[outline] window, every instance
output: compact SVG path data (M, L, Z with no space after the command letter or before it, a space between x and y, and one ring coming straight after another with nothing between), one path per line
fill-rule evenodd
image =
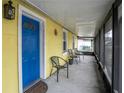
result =
M103 26L100 31L100 61L102 64L104 68L105 61L104 63L104 33Z
M64 28L63 33L63 51L65 52L67 49L67 32Z
M96 52L95 50L97 57L100 57L100 46L99 48L100 44L100 38L99 34L100 36L99 31L96 36L95 40L96 44L95 42Z
M113 81L111 81L112 79L112 49L113 45L112 47L113 40L112 42L113 34L112 36L113 31L112 33L113 29L112 31L112 16L107 22L105 25L105 35L104 33L105 40L104 45L105 43L105 62L106 74L108 78L110 83Z

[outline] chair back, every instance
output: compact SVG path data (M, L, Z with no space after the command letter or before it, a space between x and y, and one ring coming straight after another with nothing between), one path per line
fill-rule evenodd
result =
M73 56L73 52L72 49L68 49L69 56Z
M51 58L52 66L59 66L60 65L59 61L59 57L55 56L52 56Z
M78 53L78 51L76 47L74 50L75 53Z

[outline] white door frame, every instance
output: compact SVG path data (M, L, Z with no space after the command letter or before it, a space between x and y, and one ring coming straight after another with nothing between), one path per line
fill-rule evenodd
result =
M45 40L46 42L45 36L46 38L45 33L46 28L45 24L46 26L46 22L45 18L43 18L30 10L26 8L21 5L19 5L18 20L18 70L19 76L18 74L19 78L18 76L19 80L18 78L19 82L19 93L23 93L23 87L22 80L23 82L22 77L22 15L25 15L29 17L39 21L40 22L40 43L39 41L40 47L40 78L45 79L46 79L46 50L45 46L46 48L46 44ZM42 29L41 27L42 25L43 27Z

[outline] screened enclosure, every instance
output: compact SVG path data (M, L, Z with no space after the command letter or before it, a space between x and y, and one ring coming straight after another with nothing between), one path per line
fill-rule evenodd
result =
M95 38L95 48L94 46L95 50L95 53L99 59L100 63L101 63L107 77L110 83L112 82L112 61L113 53L112 55L113 41L113 37L112 22L112 16L111 16L102 27L97 34Z
M121 1L117 1L117 4L113 5L108 14L104 20L104 21L102 25L96 35L94 41L94 52L96 56L97 56L99 61L98 61L102 66L103 73L104 73L106 78L110 85L112 89L113 93L121 93L122 89L122 85L121 87L122 81L122 8Z

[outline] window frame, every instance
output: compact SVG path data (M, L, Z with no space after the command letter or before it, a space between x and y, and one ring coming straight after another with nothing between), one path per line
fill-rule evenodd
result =
M65 29L63 29L63 34L62 32L63 36L62 34L63 37L62 38L62 48L63 52L66 52L68 48L68 31ZM64 41L66 43L65 50L64 47ZM65 34L65 39L64 36L64 32Z

